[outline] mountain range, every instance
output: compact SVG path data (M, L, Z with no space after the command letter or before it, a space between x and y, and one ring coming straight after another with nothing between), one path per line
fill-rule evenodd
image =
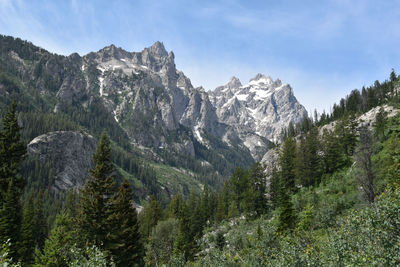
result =
M13 99L18 99L20 112L20 119L31 157L36 157L42 164L52 162L54 180L46 185L57 191L82 186L88 171L76 172L91 167L91 155L86 151L93 151L96 138L104 131L109 134L114 145L115 155L114 161L121 176L131 175L133 186L140 198L152 193L164 194L167 198L178 192L189 193L191 187L200 188L206 183L216 187L238 166L248 167L252 162L260 160L280 137L282 130L292 123L299 123L307 113L305 109L297 100L290 85L282 83L279 79L275 80L259 73L244 86L235 76L226 84L208 92L202 87L195 88L183 72L176 69L173 52L168 52L160 41L139 52L129 52L113 45L108 46L98 51L82 56L75 53L67 56L53 54L28 42L6 36L0 36L0 100L1 113L5 112L5 106ZM137 161L133 165L155 172L155 181L144 181L141 174L126 162L133 158ZM171 177L160 178L163 168L168 168ZM90 140L88 148L82 145L83 140ZM79 157L59 157L66 154L79 155ZM176 184L170 181L177 178ZM86 162L85 166L79 163Z

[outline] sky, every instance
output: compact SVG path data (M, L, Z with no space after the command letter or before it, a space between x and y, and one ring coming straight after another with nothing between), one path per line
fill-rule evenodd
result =
M55 53L66 55L76 52L82 55L99 50L105 46L114 44L126 50L138 52L158 41L163 42L167 50L174 51L176 66L190 78L194 86L203 86L207 91L226 83L235 75L245 84L259 72L291 85L297 98L308 110L330 111L331 106L355 88L372 85L374 81L387 79L392 68L400 74L400 0L326 0L278 1L274 0L252 1L204 0L200 1L184 0L116 0L112 1L94 0L0 0L0 34L18 37Z

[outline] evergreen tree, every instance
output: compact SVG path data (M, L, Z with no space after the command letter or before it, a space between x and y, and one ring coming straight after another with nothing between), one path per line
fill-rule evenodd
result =
M211 202L211 194L209 190L207 185L205 185L202 193L200 206L201 218L202 223L206 223L211 217L211 216L213 213L213 209L214 207Z
M228 212L227 217L230 218L234 218L239 216L240 214L239 209L238 211L237 204L236 205L235 201L231 201L229 206L228 207Z
M177 237L175 241L174 252L175 255L184 255L186 261L189 258L193 249L193 237L191 231L191 224L190 226L191 221L190 218L191 212L187 206L186 204L182 215L182 216L179 221L179 226L178 233Z
M19 174L19 170L20 164L26 152L26 147L21 141L20 131L21 129L18 124L16 112L16 102L13 101L3 118L2 123L2 128L0 132L0 242L5 243L8 239L11 242L9 250L10 256L17 262L18 256L20 232L22 218L22 214L20 200L25 181Z
M323 168L321 156L319 155L320 147L318 128L314 127L307 134L305 138L301 138L297 155L296 163L296 175L301 185L306 186L315 185L319 183L321 176L323 172Z
M269 196L269 198L271 202L273 208L279 207L279 203L280 185L280 177L277 169L275 165L271 171L270 176Z
M70 215L67 212L63 211L59 214L58 214L53 228L51 231L48 239L46 239L44 248L42 253L39 254L36 260L36 266L54 266L67 267L70 260L72 258L70 254L71 252L71 248L74 247L77 240L74 222Z
M296 134L295 128L292 122L290 122L288 126L287 133L287 137L294 137Z
M4 196L8 189L9 184L10 180L14 180L13 185L17 190L21 191L25 185L25 181L22 177L18 175L19 166L26 152L26 146L22 143L20 133L21 128L18 124L16 112L16 103L17 102L13 101L3 118L2 125L2 130L0 133L0 203L1 205Z
M9 254L14 261L17 261L19 257L18 250L19 248L20 232L22 217L21 205L20 200L20 193L13 183L13 180L10 180L8 188L2 206L0 210L0 243L4 244L8 241L10 242L9 249Z
M202 230L203 225L201 219L200 204L198 199L193 193L187 201L186 201L182 216L179 223L179 228L178 235L176 240L175 249L175 254L183 254L186 260L192 260L197 250L197 245L196 240L201 236Z
M191 211L191 229L192 235L194 240L199 240L197 239L201 238L203 228L206 222L205 220L204 222L204 217L202 211L201 203L201 199L199 196L192 194L190 198L188 200L188 205ZM197 247L196 243L193 244Z
M36 219L35 214L34 202L33 193L31 193L27 204L24 208L23 220L21 228L21 239L19 247L20 260L24 266L28 266L34 263L34 253L36 245L35 238L35 231L36 226L35 219Z
M397 80L397 76L393 68L392 69L392 70L390 74L390 81L393 82Z
M217 205L215 219L217 223L221 222L225 217L226 211L226 207L223 196L220 192L217 197Z
M289 137L283 142L279 157L280 173L281 178L283 183L282 185L290 191L294 192L295 188L295 181L296 177L295 172L296 146L296 142L294 138L293 137Z
M47 235L47 227L46 218L44 214L43 201L43 191L39 190L38 196L35 203L35 241L39 249L42 250L44 246Z
M343 146L340 144L340 140L333 132L329 132L325 130L323 135L324 143L324 154L325 172L328 173L332 173L344 166L346 163L345 155L343 150Z
M348 162L346 163L351 163L351 158L349 158L353 155L357 142L357 129L358 123L354 115L353 114L340 120L338 122L335 127L335 132L340 140L343 147L344 152L347 157Z
M376 118L374 127L375 135L379 140L383 141L385 138L385 132L387 120L387 113L384 109L383 107L380 107L379 111L376 115Z
M168 216L168 217L173 218L179 219L182 213L182 211L184 207L184 202L182 197L180 194L176 194L171 200L167 208Z
M157 225L158 221L161 219L162 215L162 210L160 202L152 195L148 203L140 214L139 218L140 224L140 232L143 238L147 238L151 233L153 227Z
M228 189L230 192L229 199L233 201L236 205L236 209L238 210L239 214L243 211L241 205L243 204L242 202L245 197L248 190L249 183L248 178L248 172L239 167L237 167L231 177L231 178L227 184L228 185Z
M112 204L113 212L110 217L110 224L114 225L111 236L110 245L110 251L117 266L126 266L143 265L142 259L144 255L144 250L139 233L139 228L136 210L133 205L133 194L129 184L126 178L120 186L118 192Z
M362 105L362 112L364 112L368 111L369 107L368 99L368 95L367 91L364 86L361 91Z
M108 245L107 238L111 229L110 222L108 218L110 215L112 198L115 192L114 169L111 159L111 147L109 139L104 132L101 137L97 150L93 157L95 165L94 169L90 170L90 176L83 189L80 194L80 198L78 210L77 223L79 230L79 234L82 239L82 241L101 248L106 248Z
M305 186L304 182L306 179L305 175L307 167L308 167L306 161L307 156L306 149L306 141L305 134L302 134L298 139L298 148L296 152L295 165L295 169L296 183Z
M356 89L355 89L351 91L350 95L347 96L347 103L346 107L348 111L350 111L354 113L360 110L362 101L360 92Z
M266 186L266 176L264 172L265 168L261 163L256 163L250 168L249 181L250 182L249 189L247 195L247 205L248 212L253 213L257 217L258 217L267 212Z
M295 227L296 221L296 217L292 202L289 194L284 186L281 186L280 201L280 208L279 217L278 232L283 233L288 231L292 231Z
M71 190L67 192L67 194L64 207L65 211L73 218L76 216L77 212L77 207L79 203L79 196L77 192L73 190Z

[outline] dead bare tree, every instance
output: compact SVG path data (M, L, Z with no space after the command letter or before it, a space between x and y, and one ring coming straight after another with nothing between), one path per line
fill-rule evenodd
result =
M360 183L362 189L369 203L373 203L375 198L374 182L375 176L374 170L373 163L371 158L373 154L374 144L374 138L371 132L367 126L362 126L359 131L359 141L357 146L355 155L356 167L356 172L357 178Z

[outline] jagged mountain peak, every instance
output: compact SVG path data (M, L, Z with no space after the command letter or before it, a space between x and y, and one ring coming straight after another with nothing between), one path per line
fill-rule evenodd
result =
M271 85L273 82L272 78L269 76L265 76L264 74L258 73L254 78L250 79L249 84L250 85L260 84Z
M159 41L156 41L153 45L147 48L144 49L147 50L148 50L150 54L151 54L158 57L164 57L168 56L168 53L166 49L165 48L163 43ZM172 55L173 57L173 52Z
M157 61L158 60L167 57L173 61L175 57L173 51L168 52L165 48L163 43L157 40L154 44L148 47L144 48L141 53L133 52L129 52L120 47L115 46L117 45L112 44L101 49L96 53L90 53L85 57L94 58L98 57L102 61L108 61L113 59L120 60L124 61L128 59L133 59L137 58L139 54L143 55L148 58L151 58ZM134 62L137 63L139 62Z
M264 74L260 73L257 73L255 77L251 79L250 80L250 81L255 80L266 79L267 78Z
M130 53L120 47L118 47L113 44L110 45L105 47L101 49L97 52L95 53L90 53L83 57L90 58L98 58L102 61L108 61L113 59L117 59L118 60L122 58L131 57Z
M242 86L242 83L241 82L237 77L233 76L229 79L231 80L225 85L225 87L232 88L238 88Z
M205 92L205 90L203 86L198 86L200 87L196 87L195 90L202 92Z
M127 52L120 47L115 46L117 45L112 44L107 46L106 46L98 51L99 52L112 52L110 53L120 52L122 51Z
M259 73L244 86L240 86L232 90L229 85L229 83L224 86L217 87L215 91L210 92L211 96L210 98L216 109L218 117L221 121L230 125L234 125L243 132L251 132L268 139L276 141L278 140L282 129L287 126L290 122L296 123L300 121L306 113L305 109L297 100L294 96L293 91L289 84L283 84L278 78L274 81L271 77ZM254 146L254 142L258 142L258 138L253 138L249 139L249 135L242 134L242 138L247 140L244 144L251 150Z
M229 81L229 82L222 86L220 86L214 89L214 92L211 93L211 95L217 95L221 93L222 92L233 94L234 92L232 91L235 91L242 87L242 84L238 78L234 76L232 76Z

